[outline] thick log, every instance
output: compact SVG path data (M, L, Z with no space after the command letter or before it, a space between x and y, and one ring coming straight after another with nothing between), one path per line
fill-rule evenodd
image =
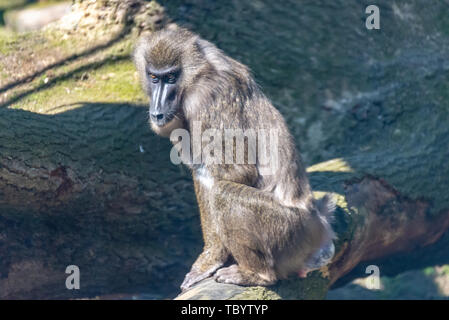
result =
M217 2L191 0L162 2L171 18L195 31L250 67L268 95L284 115L307 164L313 188L317 197L331 191L339 202L334 225L338 235L336 256L330 265L304 279L291 278L269 288L220 285L209 279L181 295L178 299L300 299L323 299L329 287L341 284L355 276L363 276L366 264L378 264L382 275L448 261L449 198L449 171L447 77L449 66L445 58L449 46L445 24L434 23L447 8L436 0L429 4L413 0L407 9L382 1L382 30L374 33L363 28L364 6L358 0L301 4L297 1ZM25 37L15 41L25 48L14 52L7 48L2 50L0 81L0 298L75 298L117 293L142 293L145 298L172 298L179 294L178 287L202 245L197 209L189 171L169 162L170 142L152 134L147 124L146 107L140 95L127 101L125 92L114 103L98 100L105 92L100 91L55 115L53 111L60 103L43 103L38 94L43 90L49 90L48 100L60 93L56 87L60 81L76 82L107 63L85 65L67 73L65 63L79 63L82 53L49 67L45 64L28 74L21 69L30 60L25 47L37 45ZM65 267L73 264L81 268L81 290L65 289ZM118 77L124 75L118 71L119 63L129 60L129 51L108 62L116 64ZM56 72L47 84L40 84L40 75ZM130 37L116 40L117 44L135 41ZM109 50L107 45L97 49L100 54ZM408 9L408 19L398 13ZM111 1L111 9L119 2ZM120 87L130 85L124 80Z
M379 267L381 273L389 273L392 269L401 270L416 267L428 260L428 255L444 255L443 262L447 257L446 249L449 241L447 235L436 245L429 247L442 237L449 227L449 210L445 210L435 215L429 215L429 203L421 200L412 200L400 194L385 182L370 176L360 178L343 178L337 185L335 191L341 191L334 196L339 200L334 226L338 233L337 248L334 258L329 265L313 273L306 279L298 279L294 277L281 281L273 287L243 287L220 284L208 279L179 295L176 299L321 299L325 297L328 289L337 281L349 273L358 265L364 262L365 267L372 262ZM334 173L345 172L348 168L342 159L336 159L308 168L312 176L316 173L326 172L325 177L334 183L342 178ZM409 259L400 262L400 256L390 261L384 259L400 254L409 255ZM358 270L358 276L366 275L363 270ZM412 256L421 260L410 261Z

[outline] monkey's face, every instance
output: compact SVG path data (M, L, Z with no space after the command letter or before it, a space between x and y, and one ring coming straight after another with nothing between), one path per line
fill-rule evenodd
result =
M147 63L146 70L148 96L150 96L149 117L152 129L159 135L168 137L174 129L180 128L183 126L181 104L180 100L182 88L181 70L177 65L157 68Z
M144 89L150 98L149 116L152 129L158 134L164 136L169 136L172 130L183 127L183 120L185 117L185 112L183 109L183 97L186 91L190 89L198 72L200 68L198 60L202 61L199 53L195 45L196 38L191 33L184 30L172 31L174 30L164 30L155 33L148 37L141 38L136 48L134 57L137 68L140 73L141 79Z
M147 71L149 91L151 98L149 113L152 126L161 127L165 126L177 116L179 105L178 97L179 89L179 77L180 71L177 67L173 67L162 69L154 69L147 67Z

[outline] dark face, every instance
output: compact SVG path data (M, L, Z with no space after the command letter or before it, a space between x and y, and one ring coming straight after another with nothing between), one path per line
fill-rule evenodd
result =
M178 95L179 87L179 83L178 79L179 75L179 68L174 67L158 70L147 70L148 81L151 98L149 113L151 122L154 126L161 127L165 126L168 123L174 118L179 107Z

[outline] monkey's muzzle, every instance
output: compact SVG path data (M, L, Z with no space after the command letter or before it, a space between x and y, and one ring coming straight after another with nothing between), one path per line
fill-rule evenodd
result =
M164 126L173 119L173 116L161 113L151 113L150 111L150 120L152 123L153 124L159 127L163 127Z
M150 106L149 112L150 118L153 124L160 127L165 125L173 119L176 108L176 84L169 83L165 83L161 79L157 83L152 83L152 90Z

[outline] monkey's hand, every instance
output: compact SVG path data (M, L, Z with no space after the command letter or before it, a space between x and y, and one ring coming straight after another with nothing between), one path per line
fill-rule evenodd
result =
M217 265L203 272L199 270L192 268L190 272L186 274L185 278L183 282L180 287L182 291L183 291L189 288L200 281L209 277L221 266Z
M205 249L200 255L195 262L192 267L189 273L187 273L183 282L180 287L182 291L183 291L189 288L200 281L209 277L218 269L223 266L226 261L229 255L222 250Z
M277 281L276 276L273 272L265 272L260 274L247 270L241 269L236 263L228 267L222 268L217 271L214 277L215 281L222 283L233 284L245 286L268 286L273 284Z

